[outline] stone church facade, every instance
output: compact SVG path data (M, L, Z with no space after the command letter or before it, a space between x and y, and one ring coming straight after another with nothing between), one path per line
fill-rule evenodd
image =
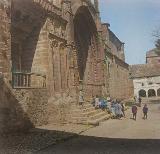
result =
M0 17L2 22L0 22L1 31L0 38L0 66L1 78L6 92L1 96L4 101L2 105L1 110L5 109L10 112L9 104L5 107L4 102L9 102L8 97L11 95L16 98L16 104L20 104L21 108L34 125L41 125L47 123L50 116L50 121L65 121L66 116L71 109L67 103L73 104L78 101L79 90L82 90L86 101L96 95L103 96L109 96L121 99L130 97L131 93L127 93L131 87L128 80L128 64L125 63L124 52L124 44L120 42L118 38L110 31L106 25L101 23L99 11L98 0L91 1L87 0L5 0L0 1ZM108 80L108 69L113 70ZM121 78L115 74L115 68L119 73ZM121 86L125 87L124 88L123 94L121 94ZM17 107L14 112L18 112ZM109 68L110 64L114 66ZM118 87L117 89L117 83L120 83ZM15 119L19 117L18 113ZM105 60L109 59L110 63Z

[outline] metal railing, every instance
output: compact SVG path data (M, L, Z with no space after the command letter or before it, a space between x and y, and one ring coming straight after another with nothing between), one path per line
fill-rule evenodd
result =
M15 88L46 88L46 76L43 75L43 76L39 74L40 75L32 73L16 72L12 72L12 87Z

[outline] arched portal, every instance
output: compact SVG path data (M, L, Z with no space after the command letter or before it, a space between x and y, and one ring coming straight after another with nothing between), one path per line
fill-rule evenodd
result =
M160 87L157 91L157 96L160 96Z
M93 55L95 55L97 46L96 43L96 37L97 33L96 26L92 17L87 7L83 6L81 7L80 7L75 15L74 22L74 34L75 42L77 53L77 59L79 75L80 80L84 80L84 77L86 69L87 67L87 71L91 70L91 67L94 69L92 66L87 66L87 60L90 64L92 63L91 56L93 60Z
M18 0L14 0L12 1L11 24L11 50L12 72L12 85L15 87L31 87L32 84L35 87L43 86L43 81L44 79L45 81L48 64L47 59L48 50L46 46L47 42L47 33L45 29L44 29L46 22L46 16L44 15L44 11L43 9L39 7L35 7L33 1L23 0L25 1Z
M139 91L139 97L146 97L146 91L142 89Z
M149 89L148 92L148 97L155 97L156 95L156 93L154 89Z

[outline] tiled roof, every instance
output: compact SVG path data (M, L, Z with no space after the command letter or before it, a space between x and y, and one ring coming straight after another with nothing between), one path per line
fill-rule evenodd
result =
M153 49L149 51L146 53L146 57L151 57L160 56L160 49L159 51L156 47L155 49Z
M160 65L156 65L144 64L140 64L138 65L131 65L130 68L130 77L135 78L152 77L155 76L160 76Z

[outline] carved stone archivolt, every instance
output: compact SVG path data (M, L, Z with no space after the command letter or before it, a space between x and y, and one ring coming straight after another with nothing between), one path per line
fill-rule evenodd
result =
M66 25L63 23L53 18L51 18L47 20L47 28L52 38L53 37L54 37L61 40L66 40Z

